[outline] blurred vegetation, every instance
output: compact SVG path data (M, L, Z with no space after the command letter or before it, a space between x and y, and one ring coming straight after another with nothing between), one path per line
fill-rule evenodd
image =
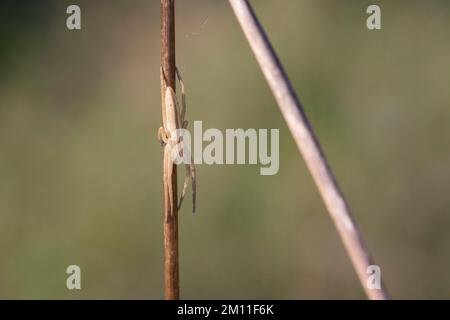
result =
M161 123L159 76L159 1L76 1L82 8L82 31L68 31L65 26L66 7L74 1L6 1L0 3L0 252L0 298L57 298L66 299L129 298L148 299L163 298L162 187L162 153L155 134ZM282 1L252 1L299 94L379 266L393 298L450 298L450 232L449 161L450 81L450 3L446 1L375 1L382 9L382 31L370 31L365 28L366 7L374 1L288 0ZM280 128L280 172L274 176L260 176L258 166L198 166L198 213L192 216L188 199L180 215L181 292L183 298L238 299L365 298L360 285L310 177L234 17L226 1L177 1L177 62L188 86L188 120L203 120L205 128ZM76 264L82 268L82 291L66 290L66 266Z

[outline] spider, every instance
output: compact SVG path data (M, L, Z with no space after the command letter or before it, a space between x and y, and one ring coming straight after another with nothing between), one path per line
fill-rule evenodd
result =
M192 180L193 207L193 213L196 209L196 173L195 166L189 151L185 149L185 145L183 142L183 138L178 129L187 129L188 122L185 118L186 109L185 88L184 83L180 75L178 68L175 69L177 77L181 87L181 109L178 102L176 94L173 88L167 85L162 67L160 69L161 85L166 88L165 95L165 117L163 117L163 126L158 129L158 139L160 143L164 148L164 191L169 195L170 209L170 214L173 218L174 207L173 190L171 181L173 171L174 159L179 156L185 159L190 159L189 163L184 162L186 171L183 188L177 207L177 209L180 209L188 187L189 180ZM167 222L169 217L165 217Z

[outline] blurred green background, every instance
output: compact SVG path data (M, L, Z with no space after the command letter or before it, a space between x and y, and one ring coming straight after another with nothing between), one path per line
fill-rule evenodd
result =
M159 75L160 52L159 33L159 1L126 0L66 1L6 1L0 3L0 296L4 299L80 299L163 298L162 185L162 151L155 134L161 123ZM302 101L377 263L381 266L382 276L393 298L450 298L450 138L450 42L450 1L411 1L253 0L254 5ZM180 214L180 273L182 298L191 299L272 299L361 298L365 297L342 245L227 1L190 0L176 2L177 62L188 87L188 120L202 120L204 128L280 128L280 170L276 176L261 176L257 165L198 166L198 214L190 214L190 194ZM67 291L65 269L72 263L82 268L82 291ZM366 27L366 7L378 3L382 11L382 31L369 31ZM79 4L82 12L82 31L66 30L67 5Z

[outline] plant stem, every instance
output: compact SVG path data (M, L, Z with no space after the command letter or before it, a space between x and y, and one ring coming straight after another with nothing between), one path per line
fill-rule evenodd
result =
M164 217L163 221L164 237L164 266L165 288L165 299L170 300L179 300L179 269L178 246L178 229L177 190L177 166L173 165L172 181L163 181L164 185L171 184L173 192L173 202L172 207L170 204L170 198L168 194L167 188L164 187ZM175 0L161 0L161 64L165 78L161 85L162 107L162 114L164 118L166 113L165 98L166 83L175 90L175 71L176 67L175 60ZM173 208L173 218L166 220L170 213L171 207Z
M381 289L369 289L367 285L368 274L366 273L367 267L374 264L368 249L365 244L360 231L353 218L349 207L330 168L311 125L297 96L265 32L248 0L229 0L229 1L262 70L299 150L301 153L316 184L327 209L336 227L367 296L371 299L388 299L387 291L381 283Z

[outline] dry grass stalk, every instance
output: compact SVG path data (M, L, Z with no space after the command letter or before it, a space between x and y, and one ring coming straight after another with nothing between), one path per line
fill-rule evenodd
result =
M178 234L177 185L177 168L174 164L173 171L171 181L163 181L164 184L172 184L172 197L167 194L167 189L164 187L164 217L163 221L164 237L164 265L165 287L165 299L170 300L178 300L180 296L179 283L179 266L178 243ZM165 83L170 86L175 90L175 71L176 67L175 60L175 5L174 0L161 0L161 65L166 79L161 83L162 103L162 114L164 118L166 108L164 99L166 90ZM172 219L166 221L165 217L169 217L171 208L174 210ZM169 203L171 197L173 202L172 207Z
M230 3L275 98L299 150L303 156L310 172L319 190L321 196L343 242L367 296L371 299L388 299L387 291L383 285L378 289L369 289L367 285L367 275L366 271L369 266L374 264L368 249L357 226L346 201L329 166L311 125L297 96L265 32L248 0L229 0Z

